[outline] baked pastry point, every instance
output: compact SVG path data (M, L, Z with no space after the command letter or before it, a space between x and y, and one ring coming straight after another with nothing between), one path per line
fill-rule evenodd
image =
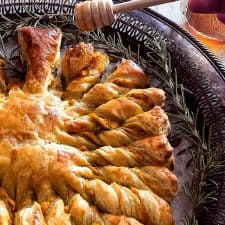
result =
M28 27L24 27L18 30L18 39L20 50L27 67L26 82L25 80L24 90L28 92L35 93L41 92L45 91L53 78L52 74L53 70L58 68L60 64L60 50L61 40L62 34L59 28L44 29L40 28Z

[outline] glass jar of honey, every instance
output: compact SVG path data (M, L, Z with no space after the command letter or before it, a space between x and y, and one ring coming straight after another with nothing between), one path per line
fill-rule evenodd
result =
M185 20L185 25L188 30L197 37L209 39L221 42L225 42L225 24L219 21L216 14L204 14L192 13L188 8L188 0L181 0L181 3L184 16Z

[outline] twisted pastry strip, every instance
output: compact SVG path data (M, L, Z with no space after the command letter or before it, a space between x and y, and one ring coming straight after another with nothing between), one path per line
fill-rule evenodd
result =
M140 67L131 60L123 59L119 68L106 78L105 82L108 82L116 84L116 85L132 89L135 88L145 88L147 85L149 81L148 82L148 78L145 74L140 68Z
M66 210L64 202L61 198L56 196L54 192L48 179L42 181L38 184L35 186L38 202L40 203L42 210L44 216L47 224L50 225L71 225L70 216L70 214L65 212Z
M165 93L161 89L153 88L147 89L135 89L130 91L123 97L118 98L110 101L100 106L92 113L88 115L79 118L73 121L69 121L67 124L67 128L69 132L75 133L90 132L95 132L93 133L99 132L102 128L107 129L114 129L120 125L120 123L129 118L149 110L155 106L163 106L165 99Z
M105 70L109 62L109 59L107 55L95 50L92 45L93 44L87 44L83 42L82 42L78 44L76 44L73 48L69 48L65 54L62 60L62 73L68 83L70 83L74 78L84 76L88 76L90 72L95 71L100 74L104 73Z
M133 217L145 224L168 225L173 224L172 212L168 203L159 197L149 190L139 190L134 188L130 189L117 184L113 183L109 185L98 179L89 181L85 179L70 173L67 168L56 165L52 168L52 173L59 177L64 178L66 183L70 185L74 191L78 192L82 197L88 200L88 202L93 203L100 209L105 212L116 215L124 215L128 217Z
M66 52L62 60L62 73L65 78L68 84L74 77L78 77L83 75L83 71L85 71L84 73L85 76L87 74L85 70L86 67L88 67L93 57L94 51L94 49L92 45L90 44L86 44L82 42L82 43L76 45L72 48L69 48Z
M160 166L164 166L169 168L173 167L173 161L170 160L172 155L173 149L170 144L167 138L163 135L158 135L160 136L155 136L140 140L133 143L126 147L122 147L114 148L110 146L105 146L95 150L91 152L84 152L87 158L91 165L97 165L95 166L104 165L109 165L129 167L138 167L148 165Z
M111 120L115 120L116 122L120 122L125 120L132 116L136 115L141 112L146 111L154 107L155 106L163 106L164 104L165 99L165 95L164 91L161 90L156 88L151 88L147 89L135 89L130 91L123 97L112 100L98 107L90 117L93 115L94 118L98 117L98 120L110 118ZM76 125L76 121L74 121L75 123Z
M83 115L89 114L89 113L93 112L94 109L100 105L105 103L108 101L118 97L122 94L124 94L130 90L130 89L123 88L111 83L100 83L98 84L97 84L84 95L83 98L78 101L70 100L66 106L65 109L66 112L75 119Z
M118 167L113 166L95 167L86 167L72 166L68 168L70 172L80 177L87 179L99 179L109 184L115 182L124 186L130 187L134 187L138 189L148 190L150 189L152 190L161 197L170 203L174 199L177 193L177 179L175 175L171 171L164 167L149 166L136 168Z
M123 147L114 148L110 146L105 146L95 150L91 151L86 151L82 152L77 149L59 145L53 145L53 149L57 152L59 161L64 161L70 159L77 165L82 166L105 166L109 165L127 167L155 166L162 166L173 170L174 164L173 149L165 135L158 135L160 136L149 137L145 139L140 140L130 144L129 146Z
M113 99L118 97L123 94L125 94L129 91L134 88L146 88L148 79L145 73L133 62L129 60L123 59L122 61L114 72L110 75L108 77L104 82L96 85L86 94L84 96L82 99L85 103L89 105L89 107L96 108L96 107L105 103ZM123 81L124 82L116 82L118 77L120 77L120 75ZM133 85L128 85L126 84L130 83Z
M119 96L127 93L127 92L131 90L128 88L124 88L112 83L101 83L97 84L86 93L81 100L83 102L89 107L93 109L115 98L119 97Z
M29 225L34 224L43 225L47 225L44 219L40 205L36 202L34 202L29 205L30 206L25 206L15 213L14 224L15 225Z
M73 136L63 131L56 129L56 135L59 142L63 144L67 144L78 148L81 150L91 150L95 149L100 146L109 145L114 147L127 145L132 142L149 136L153 136L163 134L168 134L170 128L170 124L167 116L163 110L160 107L156 106L149 111L130 118L123 123L122 127L121 127L107 131L103 131L97 134L90 132L84 132L78 135ZM87 121L84 121L85 127L87 129L97 130L100 128L94 126L94 120L91 119L89 122L87 118ZM103 121L98 121L98 123L102 123L101 126L107 126L106 120ZM82 123L76 127L82 131ZM112 122L110 125L113 126ZM82 118L85 119L86 117Z
M68 116L69 115L72 119L76 119L80 117L81 116L88 114L92 112L92 110L88 105L81 101L69 100L71 101L64 101L64 109Z
M74 136L69 135L64 132L57 130L57 138L59 142L65 144L69 144L80 149L92 150L97 148L95 146L101 146L110 145L114 147L127 145L130 143L139 139L145 138L149 136L154 136L162 134L168 134L170 128L170 124L167 116L161 108L156 106L149 111L130 118L125 121L121 127L107 131L103 131L97 134L96 135L90 132L84 132L78 135ZM89 129L95 129L93 123L89 123ZM102 122L101 126L106 126L102 121L98 121L99 123ZM82 130L82 126L80 129Z
M53 202L52 201L51 207L45 217L46 223L49 225L72 225L70 215L71 214L65 213L65 207L64 203L62 199L57 197Z
M13 214L12 213L15 207L15 203L14 202L5 191L4 189L0 188L0 224L3 225L11 225L12 223Z
M129 60L123 59L119 66L117 68L109 77L109 78L104 81L104 83L96 84L89 92L85 94L81 100L76 102L72 101L72 106L67 106L66 111L71 115L76 114L75 118L79 117L79 116L87 114L93 111L93 109L106 102L118 97L123 94L127 93L129 91L133 88L146 88L147 84L142 81L147 81L147 77L144 73L136 64ZM89 86L89 84L77 85L78 93L83 87ZM119 74L123 75L122 82L118 82L114 83L114 77L116 82L118 78ZM133 81L132 85L128 85L126 84ZM85 76L83 79L86 80Z
M75 148L63 145L52 144L46 147L46 151L53 151L57 153L58 160L63 162L66 160L72 160L75 165L84 166L105 166L109 165L127 167L155 166L163 166L169 168L173 168L174 159L172 153L173 153L173 149L165 135L155 136L146 138L132 143L129 146L114 148L110 146L105 146L95 150L91 151L86 151L82 152Z
M143 111L147 111L155 106L158 106L163 107L165 102L165 97L166 99L165 93L162 89L151 87L152 88L142 89L133 89L126 94L125 96L131 98L131 99L142 107Z
M88 76L86 76L73 80L67 87L65 92L63 96L66 99L79 99L93 86L100 81L101 75L96 71L91 71Z
M83 198L78 194L77 194L75 195L74 195L71 201L71 210L70 210L72 221L74 225L90 225L94 224L103 225L123 225L127 224L132 225L141 225L138 221L132 218L129 218L125 216L120 216L105 214L101 214L96 207L92 206Z
M109 63L109 59L107 55L94 50L93 46L90 44L80 43L71 48L66 52L64 57L62 61L62 72L67 81L68 85L64 94L64 97L68 99L78 99L82 97L84 93L85 93L93 86L98 82L99 82L102 75L106 69Z
M119 225L124 222L129 222L135 225L140 225L140 223L134 219L123 216L118 216L100 213L95 207L89 205L81 196L77 194L71 193L70 202L70 213L65 213L65 206L63 200L55 196L48 182L44 182L39 185L37 192L38 201L41 203L41 208L39 203L32 201L31 196L25 203L15 214L14 225L29 225L39 223L37 224L44 225L46 224L51 225L60 225L81 224L90 225L94 222L98 224ZM0 220L2 225L11 225L12 221L7 208L4 202L0 200Z
M170 202L176 197L178 186L176 177L171 171L164 167L159 167L149 166L137 168L131 168L110 166L98 167L86 167L72 166L68 168L68 173L90 180L99 179L109 184L114 182L130 188L134 187L135 188L145 190L152 190L166 201Z
M100 144L98 140L93 141L93 139L90 139L88 136L86 137L76 135L74 136L71 135L66 132L62 131L58 129L56 129L56 133L57 139L59 143L75 147L82 151L93 150L98 148Z
M101 130L101 126L106 129L113 129L119 126L119 123L124 120L132 116L139 115L137 114L143 113L143 111L139 105L125 97L121 97L121 98L116 99L109 102L101 106L95 110L92 114L79 118L74 121L70 121L66 124L66 128L68 132L72 133L93 132L95 131L98 132ZM110 112L110 115L107 114L107 112ZM106 107L105 109L102 107Z
M35 198L34 192L30 187L23 196L23 198L20 198L20 202L17 202L16 207L16 209L14 217L14 225L27 225L34 224L47 225L44 218L40 204L36 201L34 200Z
M118 97L119 95L124 94L131 90L131 89L138 88L145 88L147 87L148 79L145 73L133 62L129 60L123 59L122 61L114 72L110 75L107 78L103 83L95 85L86 95L81 99L91 107L94 108L107 102L108 101ZM122 82L118 82L118 78L120 78Z
M54 202L56 198L56 195L52 188L51 184L48 178L47 177L42 179L38 182L35 184L33 186L34 189L37 197L37 201L40 203L42 210L42 211L44 215L48 214L48 210L52 208L52 202Z
M149 137L132 143L128 146L120 147L116 148L109 146L105 146L92 151L88 151L82 152L74 148L70 151L69 155L74 155L74 159L79 160L85 165L101 166L112 165L116 166L133 167L137 167L149 165L158 166L164 166L169 168L173 168L174 161L172 155L173 149L165 135L159 135L157 136ZM56 146L53 148L58 149L59 154L67 154L62 150L66 147L62 146Z
M149 111L130 118L126 120L123 124L123 126L116 129L111 130L102 132L98 134L98 138L105 144L103 145L109 145L115 147L123 146L127 145L132 142L150 136L154 136L162 134L168 134L170 130L170 124L167 116L163 110L160 107L156 106L154 108Z

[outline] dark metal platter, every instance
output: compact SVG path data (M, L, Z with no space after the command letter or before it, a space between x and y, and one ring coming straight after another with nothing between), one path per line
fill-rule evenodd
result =
M189 106L197 107L201 110L202 114L206 121L207 126L211 126L212 132L212 142L214 146L222 148L225 154L225 68L216 57L212 54L199 42L191 35L174 23L161 15L149 9L136 11L120 16L112 26L105 29L104 32L109 33L119 32L122 38L131 46L132 50L137 50L137 43L141 45L141 49L145 52L145 42L149 39L156 38L165 40L172 57L172 63L177 69L180 81L193 93L193 97L189 99ZM12 15L16 12L23 13L25 7L34 12L41 8L43 11L51 13L73 13L73 7L79 1L73 0L51 0L47 1L41 0L10 0L6 1L0 0L0 14ZM200 219L200 224L209 225L225 225L225 174L221 172L215 179L218 185L217 195L219 200L208 206L208 213L203 213Z

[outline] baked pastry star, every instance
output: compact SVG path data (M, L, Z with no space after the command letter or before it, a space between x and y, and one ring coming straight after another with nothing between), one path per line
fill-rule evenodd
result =
M167 138L171 128L167 115L163 110L165 99L165 94L163 90L157 88L149 87L149 77L131 60L123 59L114 71L107 78L103 76L109 64L109 56L95 49L91 44L79 43L68 49L62 59L62 75L57 75L56 71L60 64L60 51L62 32L57 28L46 29L30 27L23 27L18 32L18 40L21 53L26 64L27 72L25 80L9 80L7 88L5 80L7 76L2 70L0 74L0 185L0 224L5 225L133 225L173 225L173 218L170 204L177 194L177 179L171 170L174 164L173 149ZM66 88L61 83L62 77L66 80ZM4 68L4 62L0 61L0 67Z

